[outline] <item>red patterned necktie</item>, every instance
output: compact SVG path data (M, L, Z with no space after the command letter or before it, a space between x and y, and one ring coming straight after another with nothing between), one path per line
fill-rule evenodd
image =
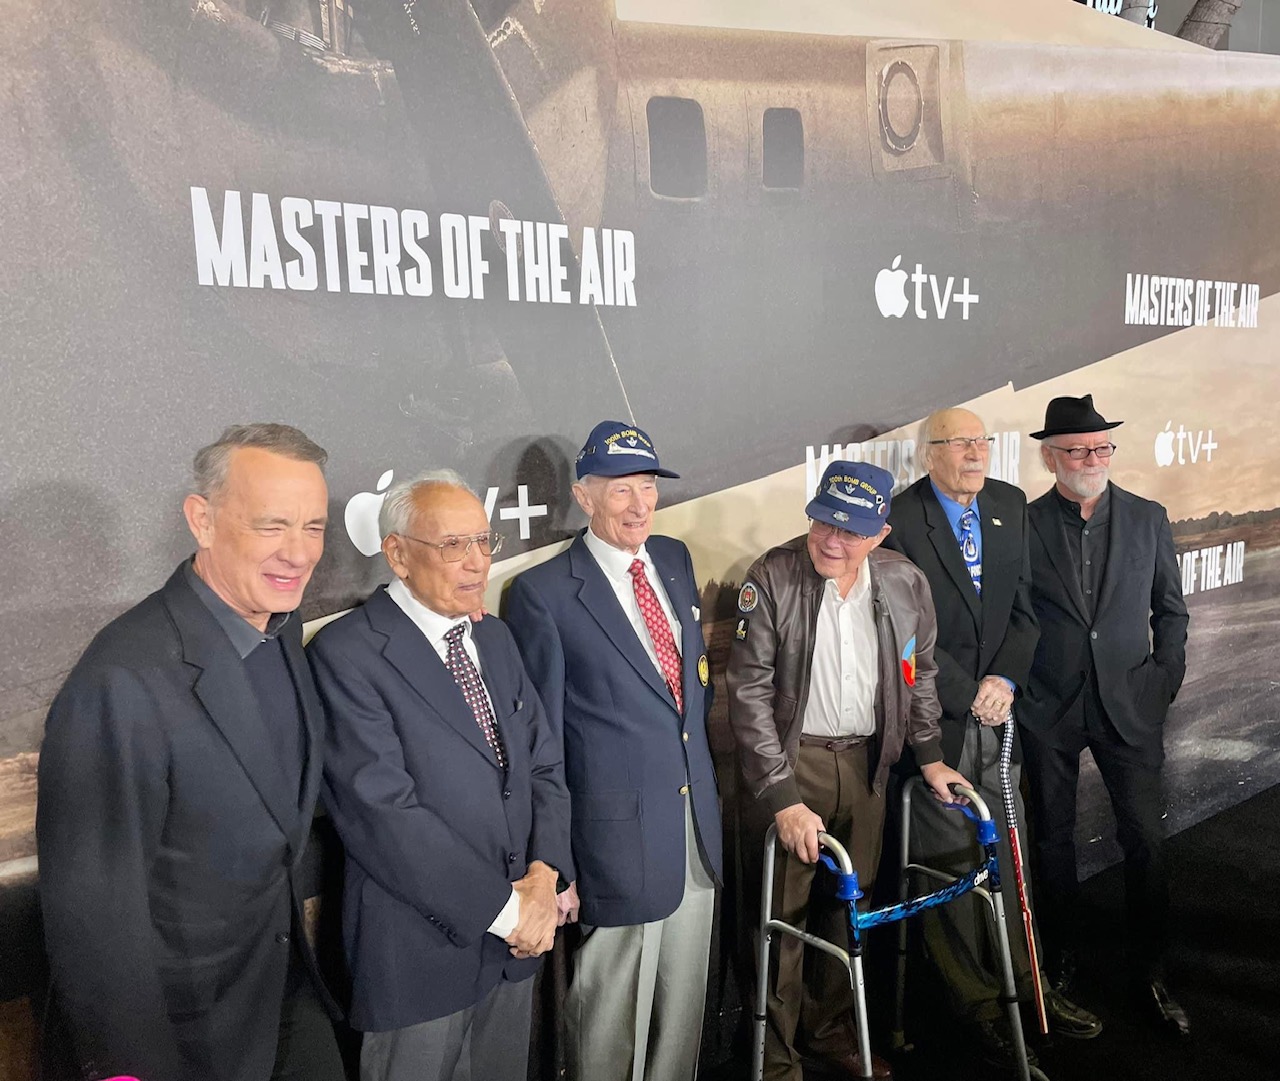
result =
M457 624L449 629L445 636L448 645L445 663L471 709L488 745L495 753L499 767L506 769L506 755L489 700L478 671L465 650L462 640L466 629L464 624Z
M643 560L635 559L628 570L632 576L636 599L669 689L674 697L678 712L683 713L683 700L681 670L681 660L670 625L653 588L647 579Z

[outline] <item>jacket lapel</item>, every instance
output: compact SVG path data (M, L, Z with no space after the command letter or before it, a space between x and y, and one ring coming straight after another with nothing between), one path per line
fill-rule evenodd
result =
M1121 545L1134 536L1131 514L1132 504L1128 493L1112 484L1110 488L1109 511L1109 536L1106 563L1095 611L1095 621L1100 616L1115 590L1122 562Z
M589 615L594 619L609 640L662 699L675 710L674 699L654 664L649 657L621 606L611 584L587 548L580 533L569 549L571 573L580 581L578 596Z
M274 821L296 852L298 833L298 793L290 784L271 747L266 725L243 663L222 628L187 583L180 567L165 587L164 601L172 615L182 643L184 661L199 670L192 689L233 753Z
M952 580L970 612L976 627L981 624L981 601L974 587L953 530L944 510L926 477L921 492L922 503L929 539L942 566ZM984 521L983 538L985 547L987 532Z
M365 602L365 613L372 629L387 638L381 654L421 699L424 705L453 729L495 767L499 769L496 754L488 744L471 709L452 675L419 628L381 587ZM490 690L496 720L498 701Z
M1028 515L1030 523L1046 549L1053 572L1059 579L1066 594L1070 599L1082 622L1088 625L1089 619L1079 581L1074 572L1075 561L1070 554L1065 527L1052 488L1047 494L1029 504Z
M298 693L305 725L305 742L304 769L300 806L304 808L314 807L323 773L323 758L324 714L302 646L302 623L300 615L295 614L284 634L283 644L287 665ZM301 851L311 824L299 815L299 835L294 847Z
M660 576L668 598L681 629L680 657L683 701L687 707L690 689L698 679L697 667L701 652L696 646L700 639L700 627L692 616L692 598L686 595L683 580L683 564L675 562L669 558L665 547L660 548L650 544L649 553Z

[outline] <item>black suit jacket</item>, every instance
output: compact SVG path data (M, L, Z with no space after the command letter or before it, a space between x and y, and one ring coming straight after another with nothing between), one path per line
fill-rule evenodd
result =
M988 478L977 498L982 534L982 595L974 589L953 530L927 476L893 498L889 522L893 528L885 544L903 553L923 571L930 585L939 627L934 655L938 668L936 687L942 707L942 746L944 760L954 768L961 754L966 718L982 678L992 673L1012 680L1020 691L1026 684L1040 632L1030 598L1031 575L1027 538L1027 502L1020 488Z
M1027 690L1018 712L1020 722L1041 738L1055 740L1059 723L1081 692L1091 670L1096 672L1100 696L1110 721L1127 744L1139 746L1160 742L1164 718L1185 674L1185 648L1188 618L1170 526L1163 506L1111 485L1109 550L1094 617L1090 620L1069 550L1066 527L1052 489L1029 505L1032 600L1042 630Z
M308 752L301 793L285 779L240 656L219 624L178 569L165 586L99 632L70 675L50 710L39 766L38 842L41 904L55 995L66 1015L79 1066L89 1078L129 1073L151 1081L237 1081L270 1077L277 1048L278 1026L294 922L301 909L292 881L307 839L320 781L321 710L301 646L301 619L292 618L282 631L286 656L303 701Z
M525 672L510 632L498 618L486 617L471 630L508 760L503 771L449 670L408 614L381 587L359 608L321 629L307 650L330 720L325 769L325 800L347 850L343 916L345 946L353 979L352 1025L363 1031L388 1031L455 1013L478 1002L502 979L517 981L535 974L538 959L513 960L506 943L487 931L531 861L542 860L573 880L569 835L569 805L559 745L552 737L538 694Z

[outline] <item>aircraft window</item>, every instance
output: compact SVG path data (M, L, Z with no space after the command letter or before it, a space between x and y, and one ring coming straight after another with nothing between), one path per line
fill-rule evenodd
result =
M707 154L705 124L701 106L695 100L672 97L653 97L648 101L647 110L649 145L649 180L652 191L657 195L679 198L695 198L704 195L707 189Z
M804 170L804 137L801 116L797 110L789 108L771 108L765 110L763 117L763 150L762 181L765 188L784 188L797 189L803 186Z

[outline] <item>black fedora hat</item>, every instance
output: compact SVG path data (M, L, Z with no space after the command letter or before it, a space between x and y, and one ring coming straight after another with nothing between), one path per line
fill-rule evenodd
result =
M1095 409L1091 393L1080 397L1058 397L1051 400L1046 408L1045 427L1041 430L1029 434L1032 439L1041 440L1050 436L1067 433L1089 433L1109 430L1121 425L1123 421L1108 421Z

